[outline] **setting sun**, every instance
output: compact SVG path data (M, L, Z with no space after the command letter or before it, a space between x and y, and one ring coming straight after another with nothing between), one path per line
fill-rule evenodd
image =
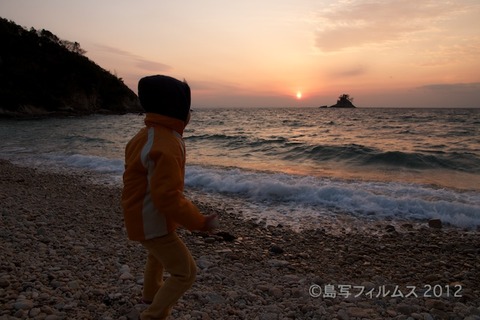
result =
M293 102L300 107L334 103L339 94L348 92L355 96L358 107L454 107L480 108L480 63L478 58L479 36L474 30L480 30L480 0L434 1L390 1L374 0L286 1L279 5L277 1L237 1L228 6L213 6L215 2L185 1L144 1L141 11L135 1L123 1L113 10L103 1L65 1L59 6L59 1L47 0L33 10L26 7L27 1L0 0L0 16L28 30L47 30L64 41L80 43L86 57L106 70L111 70L136 94L139 79L147 75L162 74L181 79L185 78L191 86L192 105L196 107L281 107ZM128 14L130 24L125 24L124 16ZM408 23L413 16L415 27ZM203 39L209 39L208 45L203 45Z

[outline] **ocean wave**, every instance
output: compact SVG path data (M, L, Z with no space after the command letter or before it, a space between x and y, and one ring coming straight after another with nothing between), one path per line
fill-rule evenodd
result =
M358 158L375 152L375 149L360 145L353 144L339 146L329 145L307 146L309 145L293 145L292 149L287 152L284 156L284 160L300 160L307 159L319 161L342 160L358 159Z
M206 168L198 166L187 167L186 182L187 187L199 188L206 192L219 193L242 197L269 207L281 204L289 204L293 211L303 207L316 208L314 207L327 208L356 216L381 219L393 219L424 220L434 218L438 218L445 222L458 227L470 228L480 224L480 194L471 192L459 193L443 189L436 189L425 186L413 184L369 182L359 181L349 182L338 180L323 179L307 176L299 176L284 174L273 174L261 172L254 172L237 169Z
M198 140L205 141L211 140L216 141L221 141L240 140L247 139L247 137L246 136L236 135L216 134L208 134L196 135L192 134L183 138L187 141L200 141Z
M304 221L304 210L317 213L320 220L325 211L372 219L423 220L437 218L456 227L473 228L480 224L480 194L473 192L462 192L446 189L441 189L415 184L387 182L348 181L282 173L272 173L233 168L196 166L187 166L186 171L185 183L188 188L194 188L210 194L218 194L242 198L265 208L264 212L277 212L273 214L282 214L280 208L290 208L286 211L289 217ZM56 171L73 172L92 172L100 183L109 182L121 186L121 179L124 169L124 160L80 154L46 153L34 157L14 158L23 163Z
M409 153L397 151L389 151L370 155L361 160L365 165L376 165L380 164L415 169L446 169L474 173L480 173L480 160L474 154L468 153L458 153L454 152L449 154L442 152L436 152L436 155L415 152Z
M309 161L319 165L326 161L341 162L360 167L367 166L382 166L423 170L434 169L443 169L473 173L480 173L480 158L477 154L470 152L458 152L451 150L444 145L431 146L427 145L412 151L386 150L355 143L337 145L333 144L316 145L298 141L300 135L288 137L274 135L267 137L253 137L248 135L222 134L206 134L202 135L192 135L184 138L195 147L204 143L210 143L219 150L243 151L244 153L267 161L280 159L294 163L298 161Z
M289 161L310 160L321 164L322 161L340 161L359 166L374 166L378 165L396 167L415 169L444 169L474 173L480 173L480 160L475 153L464 153L454 152L448 153L444 151L410 152L394 151L383 151L373 148L356 144L342 145L309 146L304 144L298 144L294 145L288 143L284 146L291 147L282 153L282 158Z
M124 168L124 161L119 159L111 159L104 157L88 155L76 154L69 155L59 154L50 154L43 157L48 161L60 166L67 168L92 171L99 173L105 174L122 175Z
M115 142L108 139L103 138L84 135L67 135L64 140L70 143L89 144L101 145L105 145L114 144Z
M287 138L279 136L273 136L266 138L262 138L239 135L213 134L208 134L204 135L193 135L185 137L186 143L204 143L206 140L217 144L219 149L226 148L232 150L244 150L249 153L270 150L272 146L283 148L288 142Z
M80 154L47 153L36 154L33 158L31 152L27 152L23 154L19 153L13 154L2 154L2 157L17 164L38 167L43 169L56 171L77 172L85 171L97 174L108 175L116 179L123 174L124 168L124 161L119 159L115 159L99 156Z

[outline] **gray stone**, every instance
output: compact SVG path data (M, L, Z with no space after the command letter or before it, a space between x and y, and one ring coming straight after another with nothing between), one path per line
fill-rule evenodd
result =
M32 308L29 312L29 317L35 317L41 313L41 309L39 308Z
M404 303L397 305L397 311L405 315L410 315L413 313L418 311L418 307L413 305L409 305Z
M356 318L371 318L371 317L374 312L374 310L372 309L365 309L356 307L352 307L347 310L349 316Z
M289 265L289 262L285 260L270 259L269 261L268 259L268 264L272 267L284 267Z
M216 304L221 304L225 303L225 298L221 295L217 293L211 292L206 295L206 298L209 303Z
M349 320L350 318L348 314L345 309L340 309L337 313L337 315L338 319L343 320Z
M270 287L268 291L270 295L276 298L281 298L283 296L282 289L279 287Z
M421 315L423 316L423 320L434 320L433 316L429 313L422 313Z
M119 278L121 279L119 280L132 280L134 279L133 275L128 272L124 272L126 273L122 273Z
M33 301L29 300L17 300L14 304L14 308L17 310L29 310L33 308Z
M214 263L208 260L204 257L200 257L196 262L197 266L201 269L206 269L214 265Z
M266 314L261 314L259 317L260 320L277 320L279 319L279 315L275 313L264 313Z
M441 319L448 319L449 317L448 313L442 310L436 309L434 308L429 311L430 314L435 318L435 317Z

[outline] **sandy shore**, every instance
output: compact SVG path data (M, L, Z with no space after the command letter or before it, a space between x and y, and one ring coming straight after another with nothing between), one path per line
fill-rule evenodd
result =
M245 219L226 204L204 203L198 197L194 200L207 214L215 210L221 216L222 226L217 235L180 231L196 259L198 267L197 281L174 309L171 319L410 319L480 319L480 233L449 229L434 229L410 223L395 227L376 224L371 226L371 232L347 231L333 234L325 230L310 230L298 233L281 226L266 227ZM90 184L83 177L52 174L28 168L20 168L0 159L0 319L135 319L142 306L137 304L141 296L142 278L145 253L139 244L127 241L119 203L120 189Z

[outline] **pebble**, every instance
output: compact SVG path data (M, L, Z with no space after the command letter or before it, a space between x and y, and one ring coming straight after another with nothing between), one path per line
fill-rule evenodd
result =
M237 209L228 208L225 203L204 202L201 195L188 191L195 203L206 214L218 213L221 221L220 230L211 235L180 230L179 235L191 250L197 265L197 280L173 309L171 318L187 320L234 319L272 320L303 319L415 319L430 320L442 318L480 320L480 280L478 276L480 245L480 232L455 230L445 226L440 229L420 223L371 223L369 232L355 230L356 224L341 232L332 229L293 231L284 226L271 226L243 218ZM0 160L0 216L2 223L0 238L2 257L0 261L0 320L15 319L58 320L69 319L136 320L145 306L137 304L141 300L144 267L146 254L142 246L127 239L123 224L120 203L121 189L90 184L81 177L50 174L26 168L20 168ZM403 289L403 297L375 297L382 289L393 290L396 285ZM439 297L429 298L422 296L429 293L424 285L440 285L443 291ZM450 284L450 295L455 291L455 285L463 286L459 297L446 296L446 285ZM406 286L417 286L416 296L406 297ZM326 285L335 290L336 297L324 297ZM339 295L341 288L350 290L350 297ZM313 284L315 293L321 292L320 296L311 297ZM364 292L356 297L362 287Z
M271 259L267 261L269 266L274 267L284 267L289 265L289 262L285 260Z
M29 310L33 308L33 301L29 300L17 300L14 304L14 308L17 310Z
M428 221L428 226L431 228L437 229L441 229L443 225L442 226L442 221L439 219L432 219Z
M270 252L274 254L280 254L284 253L284 251L281 247L276 245L272 245L269 249Z

